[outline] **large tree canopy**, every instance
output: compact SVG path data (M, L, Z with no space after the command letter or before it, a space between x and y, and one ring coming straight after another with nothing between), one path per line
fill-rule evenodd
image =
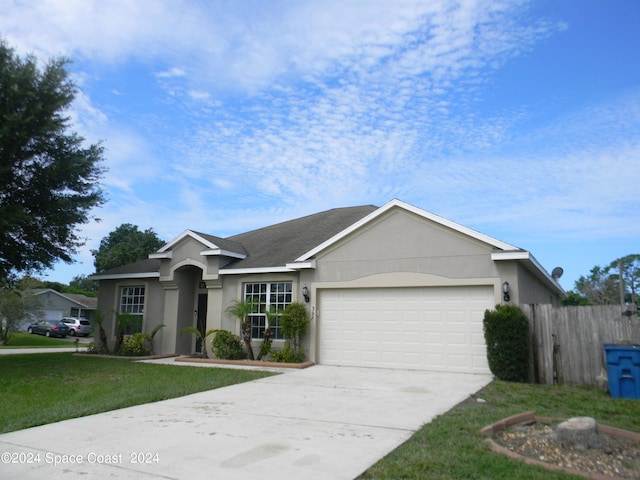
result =
M161 248L165 242L158 238L157 234L151 229L143 231L138 230L138 227L131 224L122 224L113 231L106 237L102 239L98 250L92 250L96 272L100 272L140 260L147 258L149 254L154 252Z
M38 271L51 267L58 260L72 262L72 256L85 241L77 235L77 226L88 222L90 210L104 202L103 193L99 185L103 149L98 144L83 148L84 139L71 131L69 117L64 115L74 99L77 91L65 68L68 62L64 59L52 59L40 70L34 57L20 58L0 39L0 281L7 279L12 273Z
M587 303L603 305L620 303L622 294L624 302L637 303L637 294L640 287L640 254L631 254L613 261L606 267L594 266L588 276L582 276L575 282L575 288L577 293L571 292L569 298L563 303L573 305L578 305Z

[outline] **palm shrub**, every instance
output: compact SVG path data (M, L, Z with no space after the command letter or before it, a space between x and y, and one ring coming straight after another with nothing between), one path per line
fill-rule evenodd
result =
M144 333L140 332L133 335L124 337L118 353L124 356L146 356L153 355L154 351L153 346L153 341L155 336L159 330L166 326L165 324L160 324L153 329L151 333Z
M147 342L149 346L150 354L153 355L154 353L154 348L153 344L155 335L163 328L167 325L163 323L158 325L153 329L151 333L147 333L143 334L144 336L145 341Z
M528 378L529 366L529 322L522 310L518 306L504 304L506 305L496 305L495 310L486 310L483 319L484 334L487 351L487 356L490 370L500 380L516 382L526 382Z
M129 327L133 327L141 321L141 317L137 315L125 313L116 313L115 316L117 325L116 338L113 350L116 353L120 352L124 340L125 334L125 330Z
M104 328L104 316L100 310L96 310L95 314L94 323L98 328L98 332L99 336L94 343L93 351L97 353L104 353L108 354L111 352L109 350L106 332Z
M269 312L265 312L267 321L267 325L264 332L264 337L260 345L257 360L261 360L267 356L268 356L272 348L273 340L271 337L272 332L270 326L275 325L278 317L278 311L273 307Z
M251 315L259 312L259 304L251 301L235 301L231 306L226 309L227 314L238 319L240 323L240 329L241 333L249 360L255 360L252 344L251 331Z
M201 358L208 358L208 355L206 347L206 339L211 335L220 331L216 329L211 329L204 331L192 326L185 326L181 331L181 336L185 333L190 333L194 335L198 339L201 341Z

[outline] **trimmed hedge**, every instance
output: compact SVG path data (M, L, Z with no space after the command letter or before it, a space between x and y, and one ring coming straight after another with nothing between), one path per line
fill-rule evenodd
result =
M240 337L226 330L223 330L216 332L212 342L212 350L214 354L218 359L229 360L238 360L245 359L247 355Z
M487 346L487 356L490 370L500 380L516 382L527 382L529 369L529 322L522 310L517 306L505 304L496 306L495 310L486 310L483 321L485 342Z

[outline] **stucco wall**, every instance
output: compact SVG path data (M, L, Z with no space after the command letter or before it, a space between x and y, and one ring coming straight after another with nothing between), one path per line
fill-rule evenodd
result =
M558 294L550 291L540 280L523 267L518 264L518 290L520 293L517 299L518 304L550 304L556 306L560 305L560 298Z
M103 326L107 335L109 343L109 348L112 348L115 340L116 330L116 319L115 315L118 311L119 307L119 300L120 288L124 286L136 286L141 285L145 286L145 305L143 317L143 332L150 332L158 325L163 323L164 291L157 279L149 278L144 279L112 280L101 280L99 284L98 309L101 313L103 318ZM156 336L156 346L160 344L163 333L162 329Z
M409 212L393 211L379 219L363 231L344 239L340 243L318 257L315 281L333 281L342 282L376 274L398 272L413 272L430 274L448 278L483 278L500 276L490 256L493 248L481 242L421 218Z
M239 322L235 317L231 317L226 313L226 309L236 301L241 301L243 298L243 286L245 283L274 282L292 282L292 301L304 303L301 291L302 286L299 280L299 275L296 271L291 273L256 274L246 275L227 275L223 276L223 285L222 304L220 310L222 319L220 328L228 330L237 335L240 335L240 327ZM280 340L274 340L273 345L273 349L280 349L284 345L284 341ZM254 343L254 352L257 352L258 345L262 342L258 341Z

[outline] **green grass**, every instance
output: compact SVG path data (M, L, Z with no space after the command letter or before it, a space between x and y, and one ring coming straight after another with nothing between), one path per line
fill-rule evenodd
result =
M474 400L465 402L421 428L411 439L370 468L361 478L366 479L480 479L567 479L576 477L526 465L490 451L479 432L481 428L509 416L531 410L540 416L557 417L592 416L600 423L640 432L640 400L613 399L606 392L580 387L531 385L495 381L476 395L487 402L479 403Z
M7 345L0 348L27 348L50 347L74 347L74 337L67 337L63 339L59 338L51 338L35 334L16 332L11 336Z
M615 399L600 390L577 387L532 385L494 381L475 396L487 401L480 404L472 398L424 426L409 440L369 469L361 478L366 480L377 479L567 479L575 477L528 465L491 452L479 432L481 428L503 418L530 410L541 416L556 417L591 416L601 423L640 432L640 401ZM73 355L69 353L41 353L32 355L0 355L0 433L189 394L273 375L267 372L136 363L130 360Z
M269 372L214 368L206 368L138 363L130 360L80 356L64 353L0 355L0 370L2 374L0 385L0 434L30 427L175 397L257 379L274 374Z

